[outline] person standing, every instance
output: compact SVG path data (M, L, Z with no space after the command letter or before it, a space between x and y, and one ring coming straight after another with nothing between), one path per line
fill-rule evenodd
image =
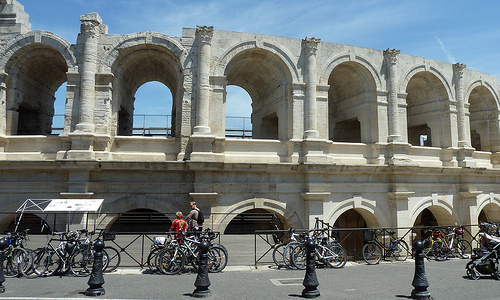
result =
M173 221L169 231L174 231L175 233L175 238L181 238L182 236L182 232L184 232L186 231L188 226L187 222L183 219L183 215L180 211L176 213L176 219Z
M197 208L196 204L193 200L193 202L190 202L190 206L191 210L189 214L186 218L187 223L188 221L188 226L189 230L196 231L201 231L203 223L200 219L200 215L202 215L202 214L199 208Z

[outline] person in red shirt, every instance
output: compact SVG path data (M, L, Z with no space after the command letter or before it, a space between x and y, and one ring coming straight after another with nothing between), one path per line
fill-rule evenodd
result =
M170 231L172 231L176 232L175 234L175 238L179 238L182 237L182 232L185 232L187 228L187 222L182 218L183 216L182 212L177 212L176 215L176 220L173 221L171 227L170 226Z

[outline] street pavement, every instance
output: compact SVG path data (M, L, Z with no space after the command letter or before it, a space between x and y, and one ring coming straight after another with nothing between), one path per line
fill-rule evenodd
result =
M343 269L316 268L316 273L319 283L320 299L368 299L372 300L409 299L413 289L412 282L414 274L414 260L403 262L385 262L372 266L361 262L357 263L348 262ZM279 270L269 265L261 265L257 268L248 265L236 266L229 266L221 273L209 274L211 295L208 299L292 299L301 298L305 271L295 270ZM105 294L93 298L110 299L190 299L192 295L197 274L188 271L178 275L159 275L135 268L123 268L112 274L104 274L104 284ZM428 289L433 299L450 299L461 300L482 299L500 299L500 282L486 275L477 280L467 279L465 272L466 259L453 259L444 262L425 261L425 268L429 285ZM88 287L88 277L80 278L70 276L35 278L37 279L15 278L7 278L3 285L6 291L0 295L0 299L64 299L68 300L90 298L84 294Z

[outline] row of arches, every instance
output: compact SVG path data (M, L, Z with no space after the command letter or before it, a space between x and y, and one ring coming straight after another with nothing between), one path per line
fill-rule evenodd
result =
M167 120L171 136L179 136L184 119L193 117L185 112L186 91L195 90L194 76L196 59L175 39L160 34L142 33L121 37L101 54L97 77L99 87L112 86L110 125L104 130L112 135L134 135L137 90L149 82L157 82L166 87L167 92L158 99L151 99L147 105L164 108L163 114L170 116ZM74 47L56 35L48 32L32 31L7 45L8 52L0 60L4 67L7 90L6 118L8 135L52 134L55 93L62 84L67 83L65 110L65 131L72 131L78 121L78 66ZM244 41L232 46L219 57L213 57L212 83L215 91L222 89L221 96L214 95L211 101L220 101L211 107L222 109L212 115L210 123L217 135L225 135L227 126L225 118L229 99L227 93L229 86L237 86L246 92L250 110L241 116L251 119L252 138L287 140L299 134L290 127L294 100L303 93L296 84L301 82L299 69L285 48L266 43L259 46L253 41ZM320 107L318 114L320 135L335 142L373 143L386 141L383 118L380 108L386 105L379 99L386 89L382 80L383 66L376 67L368 58L340 55L329 60L321 66L318 82L319 97L327 97L325 110ZM397 80L402 137L411 144L419 146L448 147L457 146L455 93L453 80L444 76L445 71L424 66L410 68ZM473 80L466 83L464 90L466 106L464 117L468 120L469 142L476 150L493 151L498 147L499 125L497 93L488 83L481 80Z

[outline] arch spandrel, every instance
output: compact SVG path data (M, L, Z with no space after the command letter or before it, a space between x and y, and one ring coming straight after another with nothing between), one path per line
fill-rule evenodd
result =
M493 107L488 107L488 109L497 111L500 110L500 100L497 91L493 88L491 84L480 79L478 79L471 82L470 83L465 89L465 102L469 104L470 97L476 88L481 87L488 91L491 95L494 100L494 103L490 103L495 106Z
M292 58L293 57L287 49L282 46L278 46L268 42L264 42L261 46L256 40L248 40L239 42L231 46L222 54L220 58L215 58L214 65L215 65L214 74L216 76L225 76L229 65L233 59L245 51L253 49L259 49L267 51L277 56L286 67L286 70L281 70L288 78L288 83L301 81L300 78L299 72Z
M414 224L417 218L422 211L427 208L433 213L440 226L441 225L453 225L458 224L458 220L456 214L454 213L454 209L453 205L449 199L443 196L438 196L436 197L428 197L423 199L416 204L410 211L409 216L410 224Z
M329 80L332 73L335 68L344 63L348 62L352 62L358 65L362 68L365 69L367 74L370 73L370 78L364 78L368 80L372 79L375 85L375 90L385 90L385 87L382 87L382 80L380 76L379 72L373 63L369 59L359 56L354 56L348 53L344 53L337 56L331 58L323 67L320 72L319 83L321 85L328 85Z
M66 62L66 64L69 70L76 70L77 66L76 50L72 47L70 43L60 36L51 32L36 30L15 37L16 38L9 41L1 48L0 63L0 68L5 68L5 67L10 59L26 46L34 44L41 44L53 48L62 55Z
M142 45L151 45L168 50L178 61L180 67L186 67L188 52L180 42L169 36L164 34L152 32L142 32L140 33L135 33L122 36L112 44L104 47L105 52L99 65L99 72L104 73L110 73L112 67L117 59L125 52L135 46Z
M487 205L492 204L498 206L500 209L500 195L490 194L488 195L483 195L482 197L478 197L477 202L477 209L478 213L484 209Z
M446 94L446 98L452 100L450 99L454 99L454 92L452 88L451 82L440 71L433 67L430 67L424 64L420 64L409 68L407 72L401 77L400 76L401 80L398 85L398 93L406 93L407 88L409 83L414 76L419 73L423 72L427 72L435 76L441 83L445 88Z
M252 209L256 209L258 208L267 210L278 214L284 218L286 218L288 212L286 208L287 204L284 202L269 199L265 198L255 198L241 201L237 203L228 207L222 212L217 212L213 217L213 222L214 226L213 230L223 232L232 220L236 215Z
M327 222L333 225L341 215L349 210L353 209L359 213L364 219L368 226L373 228L378 227L389 227L390 224L383 210L376 206L376 201L366 199L359 197L354 197L336 204L330 211L326 217Z

